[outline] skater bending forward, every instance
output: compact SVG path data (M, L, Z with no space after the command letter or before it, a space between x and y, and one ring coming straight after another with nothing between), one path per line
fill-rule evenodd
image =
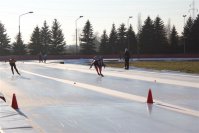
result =
M11 67L12 74L14 75L14 71L13 68L14 68L16 72L20 75L20 74L17 69L16 66L15 61L16 63L16 60L12 58L13 59L9 59L9 63Z
M97 74L103 77L102 70L102 65L105 69L105 65L103 61L103 57L99 56L95 56L93 59L92 64L91 62L90 69L91 69L93 65L94 65L94 66L96 70Z

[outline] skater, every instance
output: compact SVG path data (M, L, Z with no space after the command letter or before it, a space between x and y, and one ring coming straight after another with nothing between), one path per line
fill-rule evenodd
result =
M103 65L105 69L105 65L103 61L103 57L99 56L95 56L93 59L92 64L91 62L90 69L91 69L93 65L94 65L94 66L96 70L97 74L103 77L104 76L101 71L102 71L102 67Z
M39 58L39 63L42 62L43 62L43 56L41 52L40 52L38 56Z
M127 48L125 48L124 58L125 62L124 66L125 64L125 69L128 70L129 68L129 62L130 56L129 52Z
M16 66L15 62L17 61L13 58L11 58L10 60L9 58L9 63L11 67L12 74L14 75L14 71L13 68L14 68L16 72L20 75L20 74L17 69Z
M43 58L44 62L45 64L47 59L47 54L44 54Z

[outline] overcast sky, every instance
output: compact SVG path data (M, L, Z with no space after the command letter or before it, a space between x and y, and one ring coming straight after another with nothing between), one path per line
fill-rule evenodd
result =
M135 32L137 32L137 28L138 14L141 13L141 20L143 21L149 16L154 20L157 16L161 17L166 26L170 18L171 25L175 25L177 30L179 34L181 34L184 22L182 15L186 14L188 16L192 15L192 9L189 13L189 10L193 8L193 0L0 0L1 5L0 12L0 20L4 25L11 40L13 42L19 30L19 15L23 14L30 11L35 12L32 14L27 14L20 17L21 23L20 22L22 36L25 43L29 42L31 34L36 26L42 27L45 19L50 28L54 19L56 19L60 22L65 38L67 44L75 44L75 21L80 15L85 16L78 20L77 23L78 30L82 31L82 29L88 19L92 23L95 34L97 32L100 36L105 28L109 35L113 22L116 26L117 29L122 22L127 25L129 16L133 16L133 18L129 19L129 24L132 24ZM199 0L195 0L195 8L199 9ZM196 16L199 12L195 12L195 16Z

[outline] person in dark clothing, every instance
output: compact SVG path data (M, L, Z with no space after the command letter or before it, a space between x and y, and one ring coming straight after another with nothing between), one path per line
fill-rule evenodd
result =
M47 59L47 54L44 54L43 58L44 62L45 64Z
M103 65L105 69L105 65L103 61L103 57L99 56L95 56L93 59L92 64L91 62L90 69L91 69L93 65L94 65L94 66L96 70L97 74L103 77L104 75L100 72L102 71L102 67Z
M39 63L42 62L43 62L43 56L41 52L40 52L38 56L39 56Z
M127 69L128 71L129 67L129 62L130 56L129 52L127 48L125 48L124 58L125 62L124 66L125 64L125 69Z
M20 75L20 73L19 73L17 68L16 67L16 63L15 65L16 60L14 58L10 58L12 59L9 59L9 63L11 67L12 74L14 75L14 71L13 68L14 68L16 72Z

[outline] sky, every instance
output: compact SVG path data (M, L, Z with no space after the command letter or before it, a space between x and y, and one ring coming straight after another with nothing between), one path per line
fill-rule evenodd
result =
M138 21L138 14L141 14L142 25L149 15L153 21L158 15L162 19L165 25L167 25L169 20L172 27L174 24L180 36L183 30L184 20L183 15L187 14L186 20L190 15L193 16L192 10L193 6L193 0L0 0L1 5L0 10L0 21L4 26L8 35L12 42L14 42L16 36L19 31L19 17L20 19L20 29L24 43L28 43L30 39L31 35L33 31L36 26L42 27L45 20L46 20L48 25L51 28L53 20L57 19L60 24L64 34L65 40L67 44L75 44L75 31L76 27L75 23L77 19L77 24L78 34L80 34L87 20L89 20L92 24L94 33L101 36L104 30L106 29L108 36L111 30L113 22L117 29L123 22L127 26L127 22L133 26L133 30L137 33ZM199 10L199 0L195 0L195 8ZM22 15L23 14L31 11L34 13L30 14ZM195 17L199 12L195 11ZM78 19L80 15L82 18ZM130 15L132 18L128 19ZM20 17L18 16L23 15Z

